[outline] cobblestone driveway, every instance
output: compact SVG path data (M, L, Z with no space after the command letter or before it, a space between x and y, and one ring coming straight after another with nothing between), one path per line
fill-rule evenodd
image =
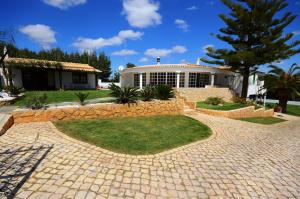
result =
M300 198L300 119L294 119L283 123L267 126L205 115L190 112L189 115L210 126L216 134L204 142L198 142L153 156L133 156L117 154L77 141L67 137L56 130L51 123L34 123L15 125L4 135L0 137L1 169L1 175L6 172L10 173L1 183L6 183L8 193L24 179L28 178L16 194L16 198L169 198L268 198ZM32 169L37 165L37 170Z

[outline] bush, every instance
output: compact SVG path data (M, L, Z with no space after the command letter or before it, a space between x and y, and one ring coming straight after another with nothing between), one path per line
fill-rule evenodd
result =
M85 101L89 95L89 93L85 93L79 92L74 94L78 97L78 98L80 102L80 103L83 107L85 105Z
M212 105L218 105L226 103L225 102L222 98L218 97L208 97L204 102L204 103Z
M243 104L247 104L247 103L246 99L236 96L235 95L232 99L233 102L236 103Z
M155 86L155 97L158 99L163 100L167 100L174 97L174 92L171 86L162 84Z
M140 96L143 101L150 101L154 99L155 97L155 88L152 86L147 86L142 90L140 92Z
M13 85L8 85L10 86L6 86L4 90L8 92L10 96L17 96L21 93L25 91L24 90L23 87L17 87Z
M112 92L111 95L116 98L116 102L121 104L125 104L136 103L137 100L139 95L138 88L126 87L122 88L114 84L110 84L109 88Z
M35 96L31 98L27 101L27 107L28 107L34 110L45 108L47 103L47 96L44 92L44 94L39 96Z

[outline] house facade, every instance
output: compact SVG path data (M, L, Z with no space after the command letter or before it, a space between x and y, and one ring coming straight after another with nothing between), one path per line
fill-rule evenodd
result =
M29 59L21 58L5 58L5 66L10 67L11 73L10 77L6 76L7 70L5 72L3 68L0 68L0 80L2 86L7 86L9 83L8 79L11 78L13 85L19 87L23 87L27 90L44 90L67 89L96 89L98 85L98 75L101 71L98 70L87 64L64 62L56 62L44 60Z
M185 89L191 89L218 88L228 88L236 94L239 95L241 94L242 86L242 82L243 78L240 74L230 71L228 67L215 67L203 66L198 63L196 64L160 64L160 59L158 59L157 63L153 65L140 66L136 67L123 69L120 73L122 74L120 79L122 88L125 86L138 87L141 89L147 85L167 84L175 88L180 90ZM248 97L252 95L256 95L263 85L263 81L260 81L256 74L249 77Z

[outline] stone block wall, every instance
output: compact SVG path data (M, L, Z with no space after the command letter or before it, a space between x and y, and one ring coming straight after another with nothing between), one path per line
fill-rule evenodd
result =
M274 110L272 109L266 110L263 108L262 108L255 110L255 108L254 106L250 106L244 108L227 111L212 110L210 109L197 108L198 111L202 113L204 113L210 115L224 117L233 118L241 118L258 117L272 117L274 113Z
M209 97L221 97L226 101L228 102L232 101L233 95L232 91L228 88L206 87L208 88L180 88L178 91L182 97L185 97L187 101L192 102L204 101L205 100Z
M182 99L171 99L173 100L163 101L139 102L136 104L127 105L117 104L100 104L90 105L78 107L69 107L51 108L44 110L17 110L12 113L15 123L37 122L48 121L64 120L77 119L88 119L105 118L128 117L148 116L163 115L176 115L183 114L184 102Z

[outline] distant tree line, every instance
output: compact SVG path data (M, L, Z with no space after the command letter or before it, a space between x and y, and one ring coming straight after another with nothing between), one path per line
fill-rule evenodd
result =
M105 55L104 51L98 55L97 55L95 51L94 51L90 53L86 52L80 53L78 52L70 53L62 51L60 48L55 48L48 50L41 50L37 52L30 50L26 48L21 49L16 47L12 45L8 45L7 48L9 52L9 57L24 58L35 59L39 59L53 61L71 62L88 64L102 71L99 75L100 79L103 81L109 81L112 72L111 69L111 61L109 57ZM0 45L0 52L3 52L3 45Z

